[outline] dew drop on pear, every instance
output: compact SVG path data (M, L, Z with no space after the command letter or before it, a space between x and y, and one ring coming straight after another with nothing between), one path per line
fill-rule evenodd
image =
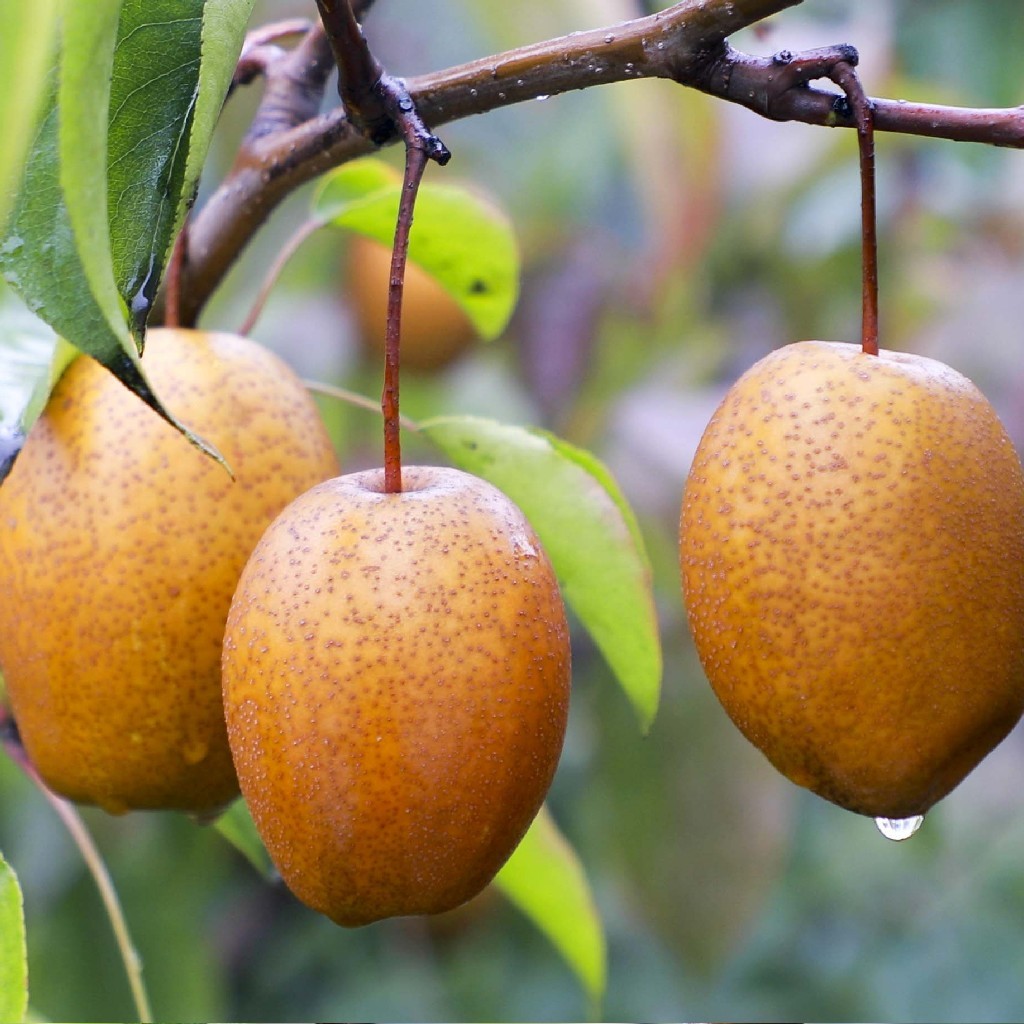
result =
M880 833L886 838L893 841L902 841L911 837L917 832L924 820L923 814L901 819L896 819L881 817L875 818L875 823Z

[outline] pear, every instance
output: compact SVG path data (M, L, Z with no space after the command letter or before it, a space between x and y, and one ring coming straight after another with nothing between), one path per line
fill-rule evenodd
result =
M812 341L782 347L753 366L729 390L703 435L685 486L680 525L680 557L686 610L703 667L722 705L748 739L789 779L852 811L896 820L921 815L957 785L1016 724L1024 708L1024 478L1015 448L988 401L970 381L939 361L884 350L875 357L853 345Z
M149 332L143 364L154 389L179 417L222 452L236 477L202 453L92 359L81 355L66 369L0 492L0 665L23 743L41 776L56 793L118 813L131 809L174 809L207 816L239 792L224 727L220 680L220 646L230 601L241 569L264 529L293 497L338 471L336 457L313 402L296 376L274 354L246 339L224 334L158 328Z
M404 368L426 373L439 371L454 362L478 340L477 330L454 298L432 275L410 260L406 266L403 296L401 359ZM366 236L354 235L349 243L346 266L346 290L354 313L360 341L366 355L374 360L383 358L385 347L385 333L392 251L390 247Z
M318 485L285 509L260 541L242 575L229 613L223 655L225 713L238 776L258 829L285 882L303 902L347 927L391 916L438 913L456 907L482 890L516 847L548 792L562 747L569 699L570 653L566 618L555 576L534 532L517 507L492 485L456 469L405 467L401 493L385 493L383 470L352 474Z

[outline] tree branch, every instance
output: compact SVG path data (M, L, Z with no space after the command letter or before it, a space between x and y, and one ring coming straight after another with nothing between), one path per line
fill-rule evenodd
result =
M516 103L593 86L647 77L665 78L747 107L770 119L839 127L856 127L848 109L835 92L810 86L809 82L821 74L821 52L756 57L733 49L727 37L803 0L685 0L661 12L615 26L556 38L406 81L405 85L425 124L432 127ZM294 188L335 166L376 149L378 145L352 123L342 109L304 121L291 128L250 141L227 179L193 219L182 287L182 322L194 323L203 306L262 221ZM876 130L1024 148L1024 108L981 110L872 99ZM399 141L394 131L382 144ZM844 53L840 46L827 52Z

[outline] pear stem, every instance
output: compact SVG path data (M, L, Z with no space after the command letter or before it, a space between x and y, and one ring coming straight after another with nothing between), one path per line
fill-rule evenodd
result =
M426 167L428 156L424 148L411 144L406 146L405 172L391 260L385 335L385 354L384 381L381 404L384 420L384 453L385 493L398 493L402 492L401 451L401 422L399 400L401 314L410 233L418 188Z
M833 70L833 79L843 90L856 124L860 161L862 226L862 351L866 354L878 356L879 351L878 296L878 260L876 194L876 180L873 106L862 86L853 63L838 63Z

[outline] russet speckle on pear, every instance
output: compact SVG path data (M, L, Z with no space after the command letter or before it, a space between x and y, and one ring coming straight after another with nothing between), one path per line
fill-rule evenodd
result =
M704 669L723 706L746 736L790 779L853 811L892 819L920 815L950 791L1015 725L1024 707L1024 480L1018 455L990 404L970 381L945 365L923 357L885 351L874 357L849 344L805 342L780 348L749 369L728 392L702 438L686 484L680 526L680 553L686 611Z
M313 402L298 379L279 358L247 339L218 333L156 329L149 332L142 366L165 405L223 453L235 476L203 454L92 359L80 356L65 371L0 493L0 663L21 735L32 762L52 789L71 799L110 809L178 809L206 816L238 793L223 720L219 662L224 623L237 578L262 531L291 498L337 472L337 460Z
M406 466L401 494L384 494L382 471L354 474L321 484L288 506L266 533L243 572L229 615L224 647L225 705L229 735L243 792L265 843L287 884L301 900L343 925L361 925L384 917L447 911L480 892L511 853L537 812L551 783L563 741L569 697L570 659L567 624L555 577L535 535L518 509L491 485L457 470Z

